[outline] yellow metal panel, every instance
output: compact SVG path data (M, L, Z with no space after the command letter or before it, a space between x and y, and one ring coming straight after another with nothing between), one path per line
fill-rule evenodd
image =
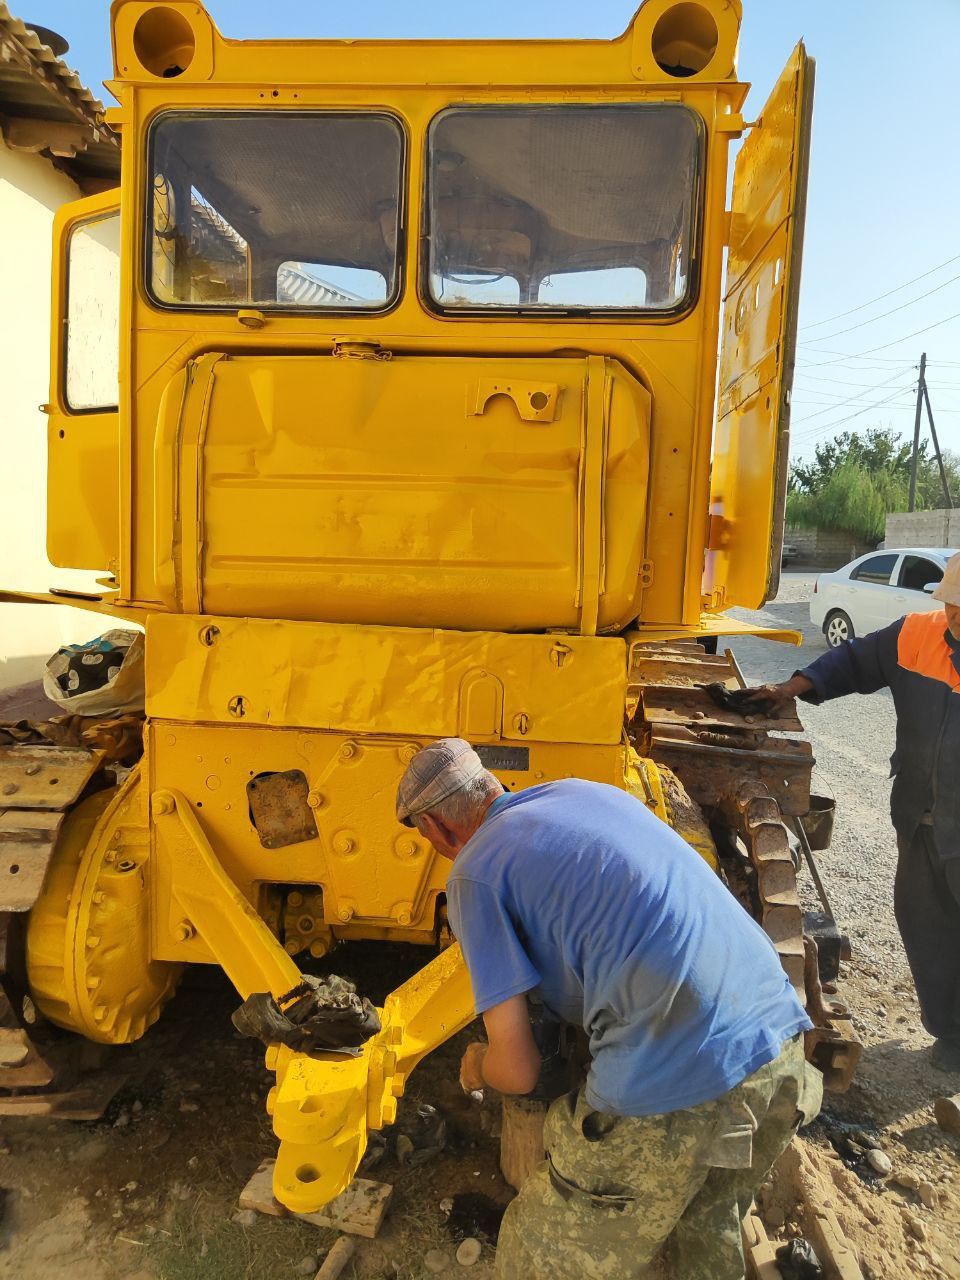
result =
M64 397L68 246L72 231L80 224L118 212L120 204L119 190L112 190L62 206L55 215L53 237L51 372L47 450L47 552L52 565L63 567L117 572L119 567L120 505L120 455L118 411L71 413Z
M478 360L399 357L389 361L294 357L229 358L213 353L191 363L170 382L161 403L156 436L155 576L166 603L184 611L315 620L513 630L578 626L588 633L627 621L638 588L649 463L649 395L619 364L602 360ZM582 583L590 608L579 609ZM607 470L617 475L607 490Z
M121 83L155 84L160 67L177 66L177 81L185 87L212 79L222 83L243 82L282 87L313 81L339 86L372 83L402 85L499 83L525 90L533 83L564 89L572 83L623 84L639 78L654 85L676 87L679 81L659 64L672 58L668 32L658 23L669 7L681 11L680 27L694 25L693 42L707 53L693 80L711 83L735 80L735 59L741 9L740 0L699 0L695 5L645 0L625 34L614 40L557 41L348 40L242 41L223 38L200 3L166 0L162 6L147 0L115 0L112 7L114 71ZM161 20L150 22L151 9Z
M424 739L418 734L401 737L354 735L289 729L183 723L152 720L148 726L146 771L151 791L175 791L184 797L231 882L249 903L264 911L263 887L272 883L322 889L322 922L340 938L380 938L430 944L436 937L436 897L443 889L449 867L415 832L397 823L394 806L396 787L410 756ZM490 766L507 789L516 790L563 777L583 777L623 787L626 749L619 743L601 746L542 744L514 740L503 744L529 753L522 768L501 768L495 757ZM280 773L299 769L305 776L318 836L279 848L264 848L251 821L247 786L256 773ZM186 911L176 883L183 867L164 843L153 864L153 954L167 960L208 962L215 958L202 936L182 938L177 931Z
M484 672L494 676L502 686L502 720L505 736L533 742L617 743L621 739L626 678L626 648L619 638L453 632L152 614L147 621L146 659L147 713L156 718L330 729L347 733L455 735L476 727L464 717L473 681Z
M707 607L722 608L737 604L755 608L777 591L789 444L789 401L795 357L795 329L808 158L814 68L802 45L797 47L736 161L727 292L724 308L718 415L711 499L711 531L704 583Z

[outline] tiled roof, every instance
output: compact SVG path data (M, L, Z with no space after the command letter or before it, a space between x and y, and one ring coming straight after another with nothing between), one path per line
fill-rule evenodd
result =
M81 184L120 180L120 137L103 122L103 105L84 85L78 75L0 0L0 129L9 148L43 153Z

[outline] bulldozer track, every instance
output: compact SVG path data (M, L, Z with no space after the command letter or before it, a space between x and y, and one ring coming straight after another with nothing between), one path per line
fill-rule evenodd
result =
M73 1119L98 1119L127 1076L103 1071L103 1048L43 1023L29 996L26 971L26 925L30 911L39 896L65 817L82 799L103 783L102 769L112 756L110 750L60 744L42 739L43 726L33 726L33 740L0 746L0 794L6 807L0 810L0 1115L53 1115ZM19 734L23 726L10 727Z
M852 1034L849 1015L842 1003L826 1000L820 981L816 941L804 935L804 914L797 887L797 865L784 816L800 817L810 809L810 780L815 761L808 742L771 735L802 731L795 706L776 717L741 713L720 707L705 689L712 682L734 689L745 685L732 653L712 657L693 645L636 645L631 655L630 683L637 710L629 735L639 753L675 773L692 800L700 806L712 830L727 884L772 939L784 969L814 1025L806 1034L806 1056L822 1071L827 1088L841 1092L849 1086L863 1047Z

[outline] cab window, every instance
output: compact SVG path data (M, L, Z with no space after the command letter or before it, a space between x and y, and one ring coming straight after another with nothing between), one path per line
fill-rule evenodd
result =
M259 113L165 114L151 131L151 187L149 195L147 274L151 296L163 306L188 308L268 308L359 311L384 309L398 294L403 135L397 120L379 114Z
M899 585L907 589L922 592L927 585L934 583L939 584L943 577L943 569L927 558L914 555L905 555L899 576Z
M898 558L896 554L886 554L872 557L861 563L850 575L852 579L862 582L885 586L889 586L892 572Z
M75 225L69 235L66 259L66 286L64 326L63 391L66 409L73 412L92 412L114 409L118 406L119 394L120 298L120 211Z
M442 113L429 128L427 293L435 306L445 311L537 310L546 312L599 311L666 313L682 310L692 298L702 129L697 116L682 105L648 105L456 108Z

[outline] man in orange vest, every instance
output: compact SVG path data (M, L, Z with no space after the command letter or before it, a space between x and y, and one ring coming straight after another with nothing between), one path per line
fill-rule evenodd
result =
M833 648L785 682L749 691L757 701L780 703L794 697L816 704L855 692L865 694L889 687L893 695L897 719L896 749L891 761L891 812L900 850L895 884L895 914L916 987L924 1026L936 1039L931 1060L939 1069L960 1073L960 553L951 558L934 598L944 603L944 610L907 615L889 627Z

